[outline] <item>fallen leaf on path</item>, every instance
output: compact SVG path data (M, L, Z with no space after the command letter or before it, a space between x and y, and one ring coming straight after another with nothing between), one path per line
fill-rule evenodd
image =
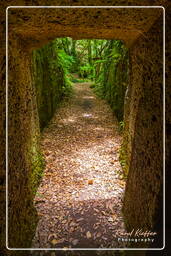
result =
M79 222L80 221L84 220L84 218L79 218L77 221Z
M59 243L63 243L64 241L63 237L62 239L57 239L59 240L56 239L54 239L50 242L54 245L59 244Z
M48 240L51 240L53 238L57 238L57 235L54 233L53 233L48 236Z
M106 215L106 212L105 211L101 211L103 215Z
M73 227L71 227L69 231L70 231L70 233L74 231L76 229Z
M98 214L99 212L99 210L95 208L94 209Z
M74 246L78 244L79 240L78 239L74 239L72 242L72 243Z
M74 86L75 96L58 109L52 120L48 127L42 133L41 145L45 160L46 165L43 177L36 198L35 203L40 219L38 226L38 230L33 243L36 248L41 247L48 248L50 242L52 248L61 247L68 249L78 246L82 236L89 241L94 240L99 248L102 242L105 249L110 245L118 249L117 240L113 246L113 239L112 234L119 229L124 232L123 220L121 215L122 197L124 190L124 180L120 182L120 174L121 170L118 158L119 156L117 149L120 149L121 137L115 130L117 124L110 109L107 104L98 99L86 99L82 98L92 96L92 92L84 84L76 85ZM85 100L93 104L86 114L92 114L92 118L80 118L85 114L85 110L82 105ZM103 138L101 141L99 135ZM63 242L67 242L66 246ZM62 238L58 236L61 234Z
M111 210L112 214L114 212L113 205L113 203L108 203L107 201L106 206L106 208Z
M96 236L97 238L101 237L101 233L99 231Z
M111 217L109 217L108 220L109 222L113 222L115 220Z
M72 221L70 224L70 226L74 226L78 224Z
M86 234L86 236L88 239L92 237L91 233L90 232L89 230Z
M93 180L88 180L88 185L92 185L93 184Z

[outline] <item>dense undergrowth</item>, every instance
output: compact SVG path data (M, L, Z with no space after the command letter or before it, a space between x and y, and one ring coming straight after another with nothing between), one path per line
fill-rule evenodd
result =
M113 111L117 117L120 123L120 128L122 131L123 125L124 99L128 81L128 51L122 41L118 40L100 40L96 39L78 40L74 40L70 38L62 38L55 41L58 46L59 53L62 60L62 64L68 77L71 82L77 82L92 81L93 83L91 86L99 97L106 99L111 106ZM76 73L78 77L73 76L72 73Z
M55 111L59 106L64 97L69 97L72 92L72 87L73 83L91 82L90 86L99 97L105 99L110 105L119 122L119 131L122 132L124 128L123 116L124 112L124 99L128 81L128 51L121 40L100 40L96 39L78 40L74 40L71 38L58 38L39 49L33 51L33 68L32 72L33 76L33 80L36 90L37 104L40 128L41 130L47 126ZM42 176L43 162L41 155L35 154L33 158L33 167L34 171L31 180L32 186L37 187ZM126 146L124 142L121 148L120 153L120 162L126 174Z
M76 82L93 81L92 87L97 95L107 100L111 106L112 109L119 121L123 121L124 98L128 80L128 50L120 40L99 40L95 39L93 40L89 39L85 40L74 40L70 38L59 38L40 49L35 51L33 56L34 64L35 82L37 93L37 98L40 121L40 126L44 127L52 116L54 111L64 95L67 95L71 90L72 83ZM123 128L122 122L120 128Z
M126 88L127 90L129 71L129 59L128 50L125 46L123 42L119 40L100 40L96 39L78 40L74 40L70 38L64 38L62 39L57 39L56 41L62 62L61 65L64 67L65 73L70 82L78 82L78 83L91 81L91 87L96 94L101 98L105 99L110 105L119 122L119 132L123 132L125 124L124 123L124 103ZM123 176L127 178L128 171L127 148L127 142L124 138L120 152L120 162L122 166L123 170Z

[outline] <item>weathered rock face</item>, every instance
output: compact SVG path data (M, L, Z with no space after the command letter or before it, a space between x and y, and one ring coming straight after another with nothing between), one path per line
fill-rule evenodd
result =
M122 42L117 42L118 46L112 49L111 50L111 56L113 53L113 58L102 65L104 65L104 82L103 87L105 99L107 100L116 116L118 120L119 121L123 121L124 105L125 92L128 84L128 68L129 64L128 55L128 50L127 50Z
M3 247L5 245L5 241L4 243L5 237L5 210L4 212L5 206L5 160L5 133L6 135L5 130L5 97L5 54L4 56L5 50L5 46L1 44L0 53L1 51L0 60L0 79L1 83L0 92L0 110L1 116L0 133L1 140L0 153L0 213L1 217L0 222L0 243ZM2 248L2 253L4 253L4 251Z
M9 152L8 156L9 160L9 166L8 179L9 183L8 190L9 222L9 247L16 247L16 243L20 247L26 247L30 245L36 223L36 212L33 206L33 186L32 182L34 179L35 172L38 172L42 164L39 158L38 140L39 134L39 129L35 91L31 77L31 57L28 52L25 51L19 38L13 37L9 50L9 81L8 85L9 95L8 121L9 147Z
M64 79L63 70L57 60L56 51L54 48L53 42L32 53L24 50L25 46L17 37L13 36L13 40L9 48L9 84L8 88L9 92L9 152L9 172L8 176L9 184L8 192L9 198L9 247L15 248L16 246L20 248L25 247L30 247L37 221L36 212L33 206L33 198L41 177L43 169L43 162L39 146L39 122L42 129L46 125L52 116L62 96L63 88L65 84ZM52 61L51 64L48 58Z
M127 228L137 227L140 222L142 226L153 227L157 221L156 217L160 211L158 204L161 195L162 181L162 165L160 153L162 153L161 137L162 103L161 36L161 21L158 17L162 15L162 9L86 9L82 10L74 9L9 9L9 126L9 222L10 226L9 247L29 247L33 235L36 222L36 215L32 204L33 194L31 182L29 178L33 172L33 153L38 152L39 126L35 90L31 76L31 51L45 44L56 37L69 36L76 39L89 38L121 39L130 47L131 67L130 86L128 92L129 99L127 100L126 123L127 130L131 133L128 137L128 153L129 162L128 166L129 175L125 198L124 211ZM1 47L1 59L2 99L1 107L4 112L4 90L5 68L4 47ZM108 4L106 5L140 5L139 1L108 1L103 3L97 0L92 4L97 5ZM4 154L1 154L2 174L0 174L2 190L4 189ZM50 5L67 5L72 3L66 1L51 1ZM27 1L13 1L8 4L27 5ZM47 1L36 1L36 5L47 5ZM170 118L168 114L167 123L168 130L171 125ZM169 151L167 151L167 166L170 167L169 156ZM154 5L164 4L163 1L153 1ZM73 1L75 5L84 5L83 1L79 2ZM148 5L150 1L141 1L141 5ZM169 110L170 93L168 91L167 100ZM1 146L1 152L4 152L4 139ZM4 122L1 129L4 136ZM4 19L4 13L0 16ZM169 143L166 148L169 149Z
M10 29L25 40L27 40L28 47L33 47L44 43L57 37L62 37L67 36L72 37L75 39L91 38L120 39L125 41L127 45L131 45L135 40L136 38L149 29L155 20L161 13L161 9L153 9L149 8L143 9L126 9L114 8L94 9L90 8L78 9L73 8L63 9L54 8L46 9L35 9L9 8L9 23ZM156 5L159 1L155 1Z
M170 243L171 245L171 238L169 234L170 234L171 230L171 217L170 219L171 213L171 208L170 199L171 189L170 185L171 177L171 130L171 103L170 105L171 99L171 78L170 74L171 68L171 50L170 52L171 46L171 31L167 25L166 28L166 70L165 74L166 84L166 91L165 89L166 97L166 144L165 142L166 150L166 179L165 181L166 185L166 248L168 248L167 254L171 254ZM171 22L171 17L170 15L166 15L166 24L170 24ZM171 13L171 6L167 9L167 13Z
M124 212L126 223L128 230L143 228L148 230L153 229L155 224L161 216L159 216L162 196L163 164L163 129L162 131L163 122L163 49L162 16L151 28L145 35L145 38L139 38L130 50L131 65L130 84L127 95L128 99L125 109L126 132L128 141L127 147L128 153L128 166L129 170L124 203ZM162 247L162 242L160 246Z
M56 109L62 98L64 93L64 89L66 85L65 82L64 71L60 63L55 44L55 42L51 42L45 46L40 49L33 52L33 82L35 86L36 90L37 105L38 109L39 119L41 129L45 127L53 115L53 114Z

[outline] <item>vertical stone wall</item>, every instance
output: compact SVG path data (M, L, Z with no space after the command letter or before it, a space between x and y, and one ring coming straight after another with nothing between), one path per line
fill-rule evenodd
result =
M166 80L166 130L166 246L167 250L166 254L169 255L171 254L171 246L170 248L171 240L171 235L170 237L171 229L171 217L170 219L171 213L171 206L170 202L171 188L170 184L171 178L171 49L171 32L169 24L171 24L171 15L170 17L171 9L171 4L167 10L166 8L166 74L165 72Z
M104 95L106 99L109 103L118 120L123 122L124 104L125 92L127 87L128 79L128 48L127 50L123 43L118 41L118 45L113 45L113 48L110 49L110 54L111 56L107 62L103 64L104 68L104 81L103 85Z
M162 127L163 117L163 36L163 29L162 16L151 28L148 32L143 34L135 43L130 52L131 59L130 84L127 93L128 98L126 102L125 109L126 132L124 144L127 145L128 161L128 166L129 170L124 201L124 208L123 208L127 229L129 230L141 228L146 229L154 229L159 232L158 237L162 237L162 211L161 207L163 174L163 131ZM158 247L163 247L162 243L158 241ZM160 226L155 226L157 222Z
M8 155L9 159L8 180L9 187L8 188L8 207L9 211L8 215L9 227L9 242L8 246L16 248L29 247L35 230L37 217L36 216L36 212L33 206L33 181L36 176L35 172L41 171L41 159L39 159L39 150L38 146L39 130L35 92L31 78L31 54L26 49L26 45L17 38L13 36L9 44L9 72L8 76L9 80L8 86L9 94L9 113L8 118L9 122L8 126L9 132L9 151Z
M37 50L33 51L33 82L36 89L36 94L38 110L40 126L41 129L45 127L53 115L56 108L59 104L64 94L64 90L66 86L64 71L62 66L60 62L60 59L58 55L58 51L54 40L48 44Z
M10 42L10 54L9 62L10 66L9 81L9 184L9 224L10 228L9 247L25 247L30 246L31 240L34 233L34 227L36 223L36 214L32 202L33 196L31 175L33 168L36 164L39 170L39 157L34 158L33 156L37 156L38 148L39 127L35 93L31 79L31 56L27 49L30 44L37 42L43 44L52 39L58 36L72 36L76 38L120 38L130 43L138 36L136 32L139 28L141 32L151 26L150 18L154 16L145 15L146 11L139 16L138 10L134 10L135 17L124 11L114 15L110 9L107 9L108 14L106 16L101 12L98 20L94 10L85 14L73 11L72 15L68 15L60 11L58 15L49 10L48 16L38 11L30 10L26 14L20 10L15 14L16 10L14 10L10 23L11 26L10 31L14 30L18 35L17 39L12 35ZM128 135L126 143L128 151L129 174L125 197L124 211L127 228L138 227L140 223L147 228L153 226L158 222L160 225L160 215L161 210L156 203L160 201L161 192L162 169L161 162L162 153L161 124L162 107L160 104L162 97L161 60L161 19L148 32L143 34L134 44L130 52L132 71L130 75L130 85L127 96L129 96L126 105L126 124ZM1 201L4 201L4 188L5 173L4 168L5 162L4 158L5 140L5 96L5 41L3 41L3 47L1 48L0 77L2 81L0 90L2 115L1 132L2 137L0 161L2 167L0 176L1 182L2 193ZM169 76L170 66L168 66L167 73L167 79L168 83L167 92L167 140L167 167L169 175L170 161L170 129L171 125L170 118L170 80ZM1 16L1 22L3 29L3 39L5 31L5 7L4 12ZM112 22L105 25L105 17L109 17ZM4 215L5 204L3 202L1 210L1 216ZM130 5L137 5L137 1L130 1ZM117 3L110 1L106 4L112 5L116 5ZM170 57L168 51L167 56L168 63L170 63ZM148 0L140 4L149 5ZM61 25L55 23L56 20L60 21L61 18ZM100 3L99 1L94 1L94 5ZM47 5L41 1L40 5ZM3 236L5 232L3 223ZM68 21L63 23L63 18ZM131 104L128 100L132 97ZM5 256L5 251L0 253ZM117 31L117 25L119 28L119 34ZM123 5L129 4L124 1ZM23 39L21 43L19 36ZM168 39L168 46L171 44ZM29 4L24 1L24 5ZM63 1L58 3L63 5ZM17 4L11 3L11 5L19 5ZM4 1L4 5L8 4ZM84 17L83 22L80 21ZM99 25L94 27L91 25ZM128 113L132 110L132 114ZM167 186L169 192L169 186Z
M5 58L5 46L4 48L2 44L1 46L0 51L0 79L1 83L0 92L0 110L1 116L0 135L1 140L0 149L0 217L0 243L1 245L5 245L5 179L5 156L5 129L5 117L6 113L5 106L5 83L6 85L5 78L6 63ZM2 252L0 249L0 253L5 253L4 250L4 248L2 248Z
M48 122L52 116L63 95L63 90L65 83L64 72L58 61L55 46L51 43L34 52L27 50L27 46L25 41L18 38L14 35L10 35L12 39L9 43L9 72L8 76L9 80L8 85L9 97L9 113L8 117L9 123L9 164L8 179L9 187L8 192L9 202L8 206L9 212L9 242L8 246L11 248L21 248L30 247L36 226L37 222L37 216L36 211L33 205L33 199L41 178L44 164L39 147L40 125L42 129Z

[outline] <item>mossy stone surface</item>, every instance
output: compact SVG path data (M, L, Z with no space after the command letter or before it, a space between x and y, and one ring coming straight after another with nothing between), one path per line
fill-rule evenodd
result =
M10 198L9 202L10 228L11 233L9 246L22 247L29 247L35 230L36 221L36 213L32 204L33 194L31 190L29 177L32 170L32 162L28 153L32 142L32 136L35 137L39 130L38 111L32 77L30 69L31 65L31 51L44 45L57 37L70 36L76 39L88 38L123 39L130 50L130 59L131 67L129 88L128 93L129 97L125 125L128 130L128 147L132 163L129 169L129 174L125 197L125 219L128 229L139 223L148 227L158 222L156 215L161 220L159 207L160 203L162 178L161 173L161 159L157 156L162 146L154 141L160 141L161 107L155 107L155 103L159 104L162 98L161 88L163 82L158 83L158 75L162 76L162 66L159 62L161 51L159 47L158 35L161 41L162 22L157 22L158 17L162 15L163 9L150 9L129 10L126 14L125 9L119 10L105 9L83 10L62 10L48 9L46 13L44 9L27 9L11 9L9 16L9 100L10 104L9 113L9 177L10 183L9 190ZM18 5L17 1L3 1L1 10L2 38L3 44L0 49L1 69L0 77L2 81L1 86L1 106L2 120L0 130L3 139L1 145L1 180L2 188L1 198L2 206L1 210L2 222L4 222L5 192L5 121L5 8L9 5ZM170 178L170 129L171 125L170 82L170 53L167 49L166 55L167 66L166 75L167 84L166 103L167 114L166 118L167 130L166 156L167 172ZM93 1L93 5L107 5L111 6L120 5L120 1L99 1ZM145 0L141 1L131 0L129 5L149 5L149 1ZM162 4L167 7L170 1L155 1L150 5L158 5ZM171 41L170 30L169 28L166 34L168 49ZM4 249L5 231L3 224L1 239ZM58 5L70 5L71 1L58 1ZM169 8L166 14L167 20L166 24L170 24ZM37 5L46 5L45 1L38 0ZM75 1L74 5L86 5L82 0L79 3ZM156 111L154 118L151 114L152 109ZM50 5L57 5L56 1L52 0ZM128 1L123 1L122 5L128 5ZM28 5L25 0L21 5ZM147 146L149 140L152 147ZM147 77L151 71L152 77ZM92 5L91 0L86 3ZM138 75L143 71L143 76ZM150 168L146 166L150 162ZM5 249L2 254L6 254ZM170 191L170 185L167 190Z

